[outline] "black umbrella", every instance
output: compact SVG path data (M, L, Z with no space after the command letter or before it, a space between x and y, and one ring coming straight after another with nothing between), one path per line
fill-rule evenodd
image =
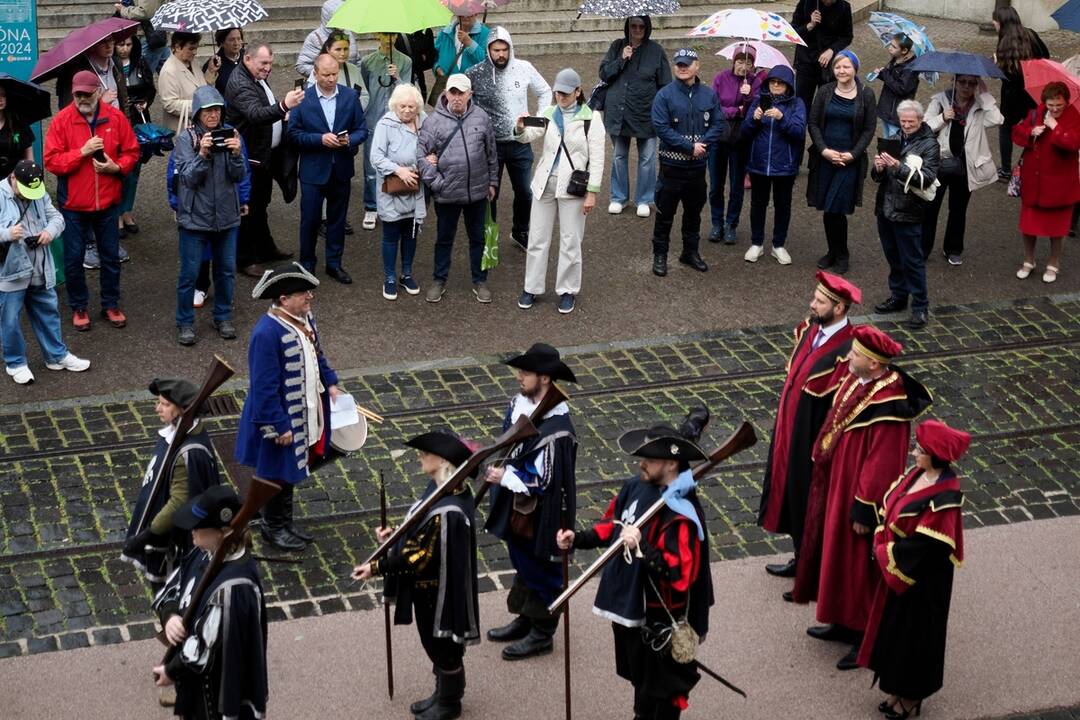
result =
M5 91L8 111L17 117L22 122L29 125L51 116L51 96L48 90L34 83L18 79L5 72L0 72L0 85Z

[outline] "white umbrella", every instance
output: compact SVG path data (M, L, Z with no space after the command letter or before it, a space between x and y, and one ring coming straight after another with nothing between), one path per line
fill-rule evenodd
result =
M721 49L715 54L732 60L736 53L745 53L747 47L752 48L755 54L754 66L767 69L780 65L790 67L790 63L782 52L760 41L737 41Z
M767 12L746 8L717 11L687 34L692 37L728 37L767 42L788 42L805 46L806 44L789 22L777 13Z

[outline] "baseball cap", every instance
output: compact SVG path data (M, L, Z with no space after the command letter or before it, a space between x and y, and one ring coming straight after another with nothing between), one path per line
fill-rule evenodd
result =
M699 60L699 56L697 52L690 48L679 48L674 55L673 62L677 65L689 65Z
M571 68L566 68L559 71L552 86L553 91L568 94L572 92L581 86L581 79L579 74Z
M45 196L46 192L43 169L34 160L24 159L18 162L13 171L19 193L24 198L30 200L38 200Z
M464 74L460 73L456 73L449 76L446 85L446 90L455 89L461 92L472 91L472 85L470 79Z
M71 88L73 92L93 93L102 87L99 78L96 73L87 70L83 70L74 75Z

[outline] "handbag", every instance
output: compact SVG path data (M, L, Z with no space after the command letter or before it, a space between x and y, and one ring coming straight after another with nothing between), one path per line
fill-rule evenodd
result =
M904 191L914 195L928 202L932 202L936 196L937 190L940 185L940 181L935 178L929 187L923 188L916 186L912 186L912 181L917 174L920 179L920 185L922 180L922 157L914 154L910 154L905 157L903 162L909 170L908 176L904 181Z
M491 203L487 203L487 213L484 228L484 238L485 244L481 261L481 270L486 271L491 270L497 266L499 262L499 249L498 244L499 226L493 219L491 209Z
M1023 157L1023 151L1018 161L1012 171L1008 183L1006 193L1008 197L1019 198L1021 195L1021 180Z
M382 191L389 195L407 195L412 194L418 191L419 187L411 187L405 183L405 181L395 174L391 174L384 177L382 185Z
M571 173L566 190L567 194L576 197L584 197L588 191L588 187L589 173L586 164L586 169L578 170L575 168L568 150L565 145L563 133L560 133L560 145L571 168ZM586 141L589 132L590 120L584 121L585 127Z

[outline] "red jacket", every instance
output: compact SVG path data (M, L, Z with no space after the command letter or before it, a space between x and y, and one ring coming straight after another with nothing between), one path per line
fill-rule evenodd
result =
M80 113L73 102L57 113L51 122L46 135L44 155L45 168L58 177L58 204L62 209L83 212L91 212L108 208L120 203L122 178L133 170L140 156L140 148L132 127L123 112L105 103L99 103L97 114L91 124ZM120 168L120 174L100 174L94 171L92 156L82 156L81 149L94 134L104 141L104 151Z
M1031 128L1042 124L1046 111L1045 105L1040 104L1037 109L1027 114L1012 130L1012 139L1015 144L1024 146L1021 174L1021 201L1027 206L1048 209L1070 206L1080 201L1080 174L1078 170L1078 153L1080 149L1080 111L1073 105L1068 106L1059 118L1057 126L1052 130L1048 128L1037 138L1031 138Z

